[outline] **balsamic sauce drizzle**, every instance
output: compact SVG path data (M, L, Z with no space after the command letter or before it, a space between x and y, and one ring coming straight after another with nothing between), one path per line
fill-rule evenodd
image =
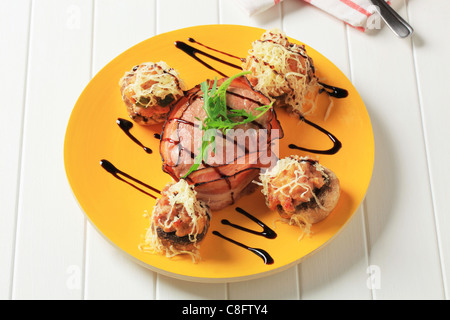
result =
M136 189L149 196L155 199L159 199L157 197L144 190L140 188L134 184L126 180L119 176L120 175L125 177L151 190L156 193L161 194L161 191L135 178L122 171L117 168L109 161L105 159L104 159L100 161L100 165L108 172L112 174L113 176L119 180L124 182Z
M236 245L246 249L252 252L261 258L262 258L265 264L273 264L274 262L273 258L264 250L263 249L250 247L246 245L223 235L219 232L217 231L213 231L212 233L217 236L230 242Z
M243 227L232 223L226 219L221 220L221 223L249 233L257 235L262 236L269 239L274 239L278 236L277 235L274 231L261 221L241 208L236 206L235 210L255 222L261 227L263 228L263 232L260 232Z
M330 91L323 89L320 90L319 93L325 92L330 96L336 98L344 98L348 96L348 91L345 89L340 88L333 86L325 84L326 83L319 82L320 85L327 89L328 89L332 90Z
M129 138L141 147L149 154L153 153L152 149L149 148L145 146L135 137L130 133L131 128L133 127L133 123L130 121L122 118L118 118L116 122L118 125L125 133Z
M227 75L216 69L196 56L196 54L204 55L205 56L211 59L234 68L241 69L241 67L216 57L205 52L201 50L195 48L181 41L176 41L175 44L176 47L184 52L203 65L209 69L213 70L219 74L224 77L228 77Z
M292 149L301 150L313 153L320 154L332 155L337 153L341 148L342 147L342 143L331 133L325 129L318 125L308 120L302 116L300 116L300 120L313 127L323 133L326 134L333 143L333 147L327 150L319 150L300 147L294 144L289 144L288 148Z
M188 39L189 42L195 43L213 51L215 51L222 54L238 59L242 61L245 61L245 59L231 54L226 52L222 51L216 49L203 44L190 37Z

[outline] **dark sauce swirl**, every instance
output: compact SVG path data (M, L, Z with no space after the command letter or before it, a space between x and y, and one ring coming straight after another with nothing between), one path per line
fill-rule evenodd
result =
M289 148L292 149L300 150L318 154L322 154L331 155L335 154L341 149L342 145L342 143L331 133L325 129L318 125L308 120L302 116L300 116L300 120L313 127L328 136L328 137L333 143L333 147L329 149L325 150L323 150L311 149L298 146L294 144L289 144Z
M209 69L213 70L219 74L224 77L228 77L227 75L216 69L210 65L199 58L198 58L196 54L204 55L205 56L211 59L234 68L241 69L240 66L231 63L216 57L203 51L193 47L181 41L176 41L175 44L176 47L184 52L203 65Z
M345 89L329 85L325 84L326 83L319 82L320 85L324 87L321 89L320 89L319 93L325 92L330 96L336 98L346 98L348 95L348 91ZM325 89L330 89L328 90Z
M131 134L130 130L132 129L133 125L134 124L130 121L122 118L118 118L116 122L118 125L125 133L131 140L141 147L149 154L153 153L152 149L149 148L145 146L135 137Z
M223 51L210 47L202 43L201 43L190 37L188 39L189 42L195 43L208 49L228 56L234 58L238 59L242 61L245 61L245 59L239 57Z
M255 222L261 227L264 229L260 232L237 225L230 222L229 220L225 219L221 220L222 224L230 226L242 231L257 235L262 236L269 239L274 239L278 236L277 235L274 231L261 221L238 206L235 210Z
M248 250L252 252L258 256L262 259L263 259L264 263L269 265L274 263L274 261L272 257L264 250L263 249L250 247L244 244L230 238L223 235L219 232L217 231L213 231L212 233L217 236L230 242L236 245Z
M101 167L111 174L117 179L129 185L143 193L155 199L157 199L157 197L150 193L144 190L132 183L126 180L121 177L122 176L147 188L158 194L161 194L161 191L137 179L122 171L117 168L109 161L105 159L104 159L100 161L100 163Z

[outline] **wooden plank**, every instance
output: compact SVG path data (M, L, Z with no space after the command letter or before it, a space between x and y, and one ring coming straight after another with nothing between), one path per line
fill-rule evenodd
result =
M371 292L366 285L367 273L367 258L363 211L361 207L353 218L340 234L328 245L317 253L304 261L299 265L300 295L301 299L371 299ZM304 42L326 56L331 61L351 80L351 76L348 53L346 28L344 23L311 5L300 1L284 1L283 6L283 29L290 36ZM320 65L315 67L320 71Z
M137 264L103 238L90 223L87 228L86 255L86 280L85 299L153 299L156 282L154 273L147 269ZM126 1L116 0L96 0L94 11L93 71L92 76L96 73L112 59L130 47L146 39L154 34L155 1L141 0Z
M367 263L365 236L363 224L363 211L361 206L353 218L340 234L330 243L317 253L303 262L299 267L300 291L300 298L306 300L338 299L336 300L348 299L367 300L372 298L371 286L368 286L367 282L370 275Z
M379 284L373 291L374 299L438 299L443 297L442 280L428 173L426 156L419 104L415 79L414 64L410 39L399 39L386 27L372 35L365 34L354 30L349 30L350 53L353 82L363 98L369 111L373 125L376 149L375 164L372 182L367 195L367 227L369 243L369 264L377 269ZM399 11L402 16L406 16L404 1Z
M299 299L298 290L297 265L284 271L271 276L261 278L253 280L233 283L228 283L228 295L230 299ZM244 13L231 1L220 1L220 15L219 13L220 22L224 24L232 24L245 25L262 28L263 29L282 28L282 9L280 5L275 6L260 14L249 17Z
M154 298L156 280L156 276L153 272L131 260L128 255L112 245L89 224L87 232L85 291L84 298L90 300L103 300L107 299L116 300L148 300Z
M65 175L63 159L63 150L66 125L75 102L84 86L89 80L91 52L92 10L92 1L83 1L40 0L33 3L31 24L30 53L25 113L22 170L21 175L13 291L13 299L79 299L82 295L83 264L84 218L72 194Z
M184 281L158 274L157 278L156 299L161 300L224 300L227 295L226 284L206 283L200 283Z
M10 299L11 291L14 250L15 244L18 186L20 175L20 170L22 142L24 99L26 90L26 81L28 54L28 45L30 21L30 10L31 2L27 0L20 1L5 2L0 13L0 49L0 70L2 70L0 77L0 96L7 98L8 103L2 103L0 109L4 119L9 119L0 125L0 146L3 151L0 160L0 202L2 207L0 217L0 271L0 299ZM17 25L16 21L23 22Z
M297 267L295 266L283 271L270 276L252 280L233 283L229 283L229 299L234 300L295 300L299 299L298 282L298 274Z
M264 29L277 28L282 28L281 19L281 8L279 5L271 7L271 8L259 14L249 17L232 1L226 0L219 0L219 20L221 24L232 24L243 25L262 28Z
M142 41L155 35L156 21L155 15L156 5L156 0L138 0L126 1L114 0L110 1L106 0L95 0L94 34L93 75L94 75L109 62L121 53L126 50Z
M447 76L450 72L450 65L445 63L450 55L450 43L445 40L449 31L448 22L448 13L450 9L450 2L443 0L436 0L430 3L412 1L408 1L408 13L410 21L416 31L413 41L417 79L426 146L428 164L433 195L433 201L442 265L442 269L446 295L448 299L450 292L450 250L450 234L445 231L450 229L450 204L448 200L448 182L450 178L450 167L445 163L450 157L450 151L446 140L450 135L450 127L447 122L450 117L450 110L447 105L447 97L450 80Z
M215 24L218 23L218 7L216 1L204 0L194 0L190 1L178 0L167 1L157 0L156 7L156 31L159 33L195 25ZM158 275L157 279L156 294L156 299L226 299L226 284L204 284L185 281ZM167 17L163 19L159 17Z
M175 0L169 1L157 0L156 32L158 34L174 30L197 25L218 24L218 12L217 1L205 0L189 0L191 1Z

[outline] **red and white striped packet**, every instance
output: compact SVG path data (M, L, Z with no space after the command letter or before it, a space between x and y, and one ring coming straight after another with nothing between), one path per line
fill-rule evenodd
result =
M350 25L362 31L369 29L379 28L380 27L378 14L377 16L372 16L377 12L376 8L370 0L302 0L317 7ZM236 4L247 14L250 16L260 13L279 3L284 0L235 0Z

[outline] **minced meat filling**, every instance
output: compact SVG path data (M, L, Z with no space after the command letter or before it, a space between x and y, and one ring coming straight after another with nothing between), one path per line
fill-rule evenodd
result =
M314 165L307 161L301 161L296 165L292 165L283 170L280 174L275 177L273 177L268 185L268 205L270 209L275 210L280 206L287 213L295 213L297 207L303 203L311 201L313 197L313 192L318 189L322 188L326 182L321 172L317 170Z

